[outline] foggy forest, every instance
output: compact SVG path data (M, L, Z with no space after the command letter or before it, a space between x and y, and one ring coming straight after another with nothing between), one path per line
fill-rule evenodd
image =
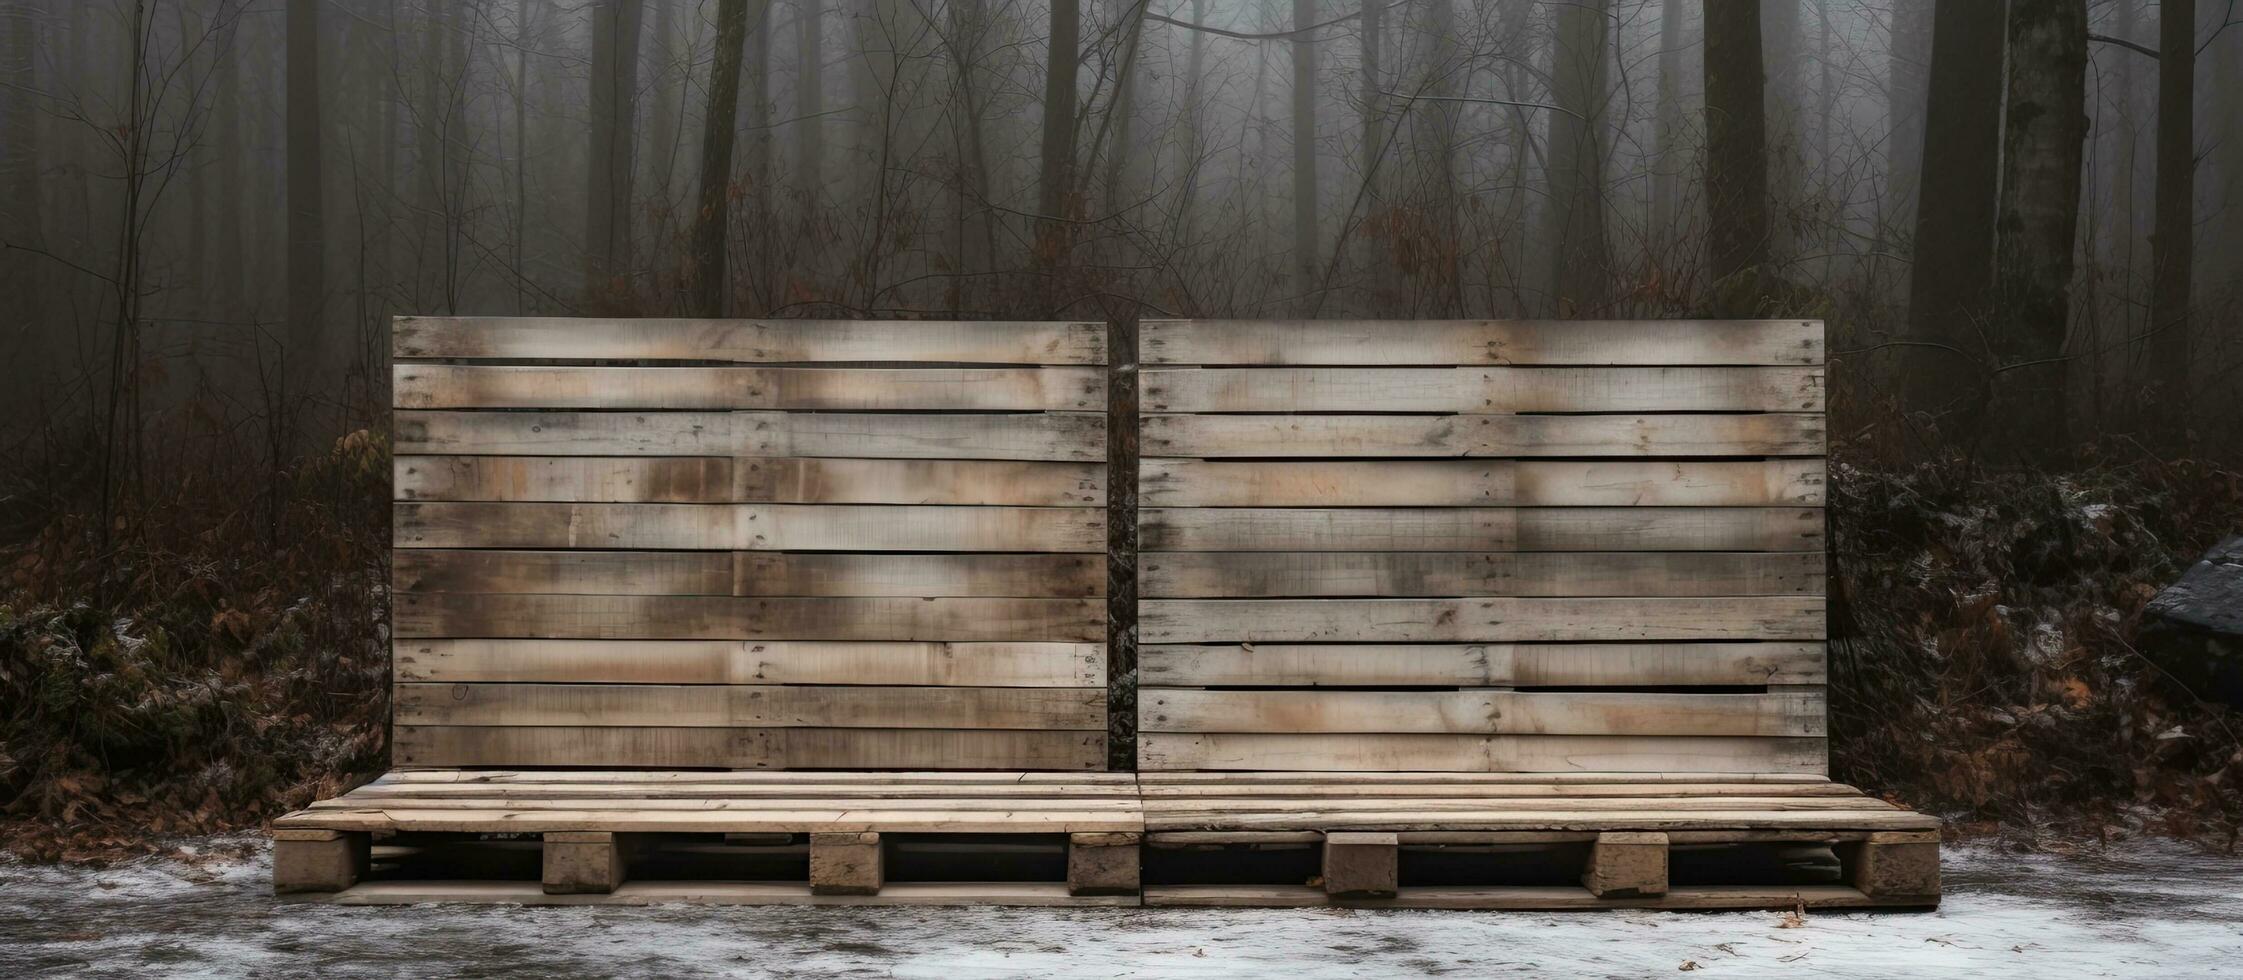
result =
M1075 319L1117 322L1116 391L1128 387L1130 324L1145 318L1597 319L1807 317L1828 321L1835 637L1831 703L1838 775L1988 817L2022 801L2161 798L2205 826L2243 823L2236 740L2154 741L2209 707L2166 690L2132 650L2142 603L2243 515L2243 11L2228 0L459 0L0 0L0 703L0 807L56 825L127 815L173 828L221 826L340 788L386 752L389 332L393 316L446 314L859 319ZM2028 732L2019 705L2054 700L2074 714ZM2054 623L2062 657L2026 657Z

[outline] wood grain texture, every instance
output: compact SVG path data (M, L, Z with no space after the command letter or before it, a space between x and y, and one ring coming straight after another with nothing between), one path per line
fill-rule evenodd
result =
M1376 733L1682 736L1825 736L1823 696L1816 694L1699 694L1574 692L1444 691L1216 691L1148 686L1140 690L1140 732Z
M1104 688L538 684L454 684L404 683L396 687L396 721L399 725L618 727L796 727L1105 730Z
M495 455L828 457L1103 461L1107 421L1104 413L914 414L782 412L629 412L400 410L394 413L394 451L406 454L488 454Z
M750 409L841 411L1099 411L1107 407L1104 370L1094 367L940 368L892 369L860 368L528 366L401 363L392 368L395 406L406 409L462 409L466 408L702 410Z
M1298 552L1333 551L1483 552L1488 551L1821 551L1825 523L1820 508L1666 508L1662 507L1492 508L1146 508L1139 511L1140 543L1145 551Z
M1628 365L1812 365L1824 362L1823 323L1810 320L1615 321L1611 320L1199 320L1142 320L1139 327L1143 363L1150 365Z
M400 725L395 728L391 753L399 766L448 767L505 765L684 768L803 769L890 768L947 769L1089 770L1103 767L1106 753L1104 732L1052 731L947 731L914 729L705 728L675 727L469 727Z
M736 457L399 456L393 462L396 498L407 501L900 504L1102 506L1106 495L1106 466L1102 463L971 460L914 460Z
M1818 597L1765 596L1728 598L1480 598L1451 599L1157 599L1140 602L1139 636L1144 643L1386 642L1604 642L1650 640L1822 640L1826 630L1823 600Z
M1105 595L1107 572L1104 555L1064 554L836 554L773 552L519 551L507 550L398 549L393 554L393 588L400 593L443 592L650 595L989 597L1089 597Z
M1826 771L1826 740L1819 738L1693 737L1597 735L1565 736L1413 734L1196 734L1147 732L1139 735L1140 769L1311 771L1563 772L1568 771L1685 773L1738 772L1782 772L1819 774ZM1463 822L1452 818L1429 827L1392 829L1440 829L1457 827ZM1283 815L1299 821L1314 810ZM1622 829L1594 823L1585 829ZM1181 825L1161 829L1195 829Z
M1150 413L1308 412L1525 413L1548 412L1823 412L1825 405L1823 375L1820 367L1659 367L1537 368L1489 367L1386 368L1307 367L1211 368L1146 368L1140 375L1143 411Z
M1680 596L1819 595L1823 592L1826 556L1820 553L1628 552L1155 552L1139 557L1139 594L1147 598L1235 597Z
M757 550L1103 552L1106 542L1105 517L1100 509L919 506L478 503L395 503L393 522L394 541L401 548Z
M395 598L392 627L397 638L699 639L770 640L1031 641L1102 642L1105 638L1105 602L1093 599L976 598L750 598L698 596L594 596L462 594L406 594Z
M1105 644L1086 642L967 642L483 639L422 639L397 639L392 653L399 682L484 683L733 684L847 684L1005 687L1098 687L1106 682Z
M1537 687L1820 685L1827 679L1824 645L1810 642L1707 642L1699 643L1467 644L1367 644L1145 645L1139 651L1139 682L1145 686L1364 687L1458 686Z
M1489 415L1405 416L1369 415L1149 415L1141 420L1141 447L1145 457L1245 458L1366 457L1598 457L1819 456L1826 452L1826 427L1822 415L1794 413L1737 415L1611 415L1529 416Z
M1080 321L1021 322L546 318L542 317L443 317L403 316L392 321L392 351L396 358L654 360L755 363L819 362L926 362L980 364L1105 364L1106 324Z
M1825 463L1819 459L1728 461L1682 460L1421 460L1280 462L1147 459L1140 464L1139 483L1143 507L1574 506L1820 506L1825 500Z

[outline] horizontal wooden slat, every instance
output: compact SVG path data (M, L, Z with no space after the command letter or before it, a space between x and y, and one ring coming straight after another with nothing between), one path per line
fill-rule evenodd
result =
M1472 413L1748 411L1823 412L1823 375L1820 367L1654 367L1526 368L1492 366L1441 368L1148 368L1139 375L1144 413L1315 412L1449 412Z
M1094 688L533 684L482 684L402 683L396 687L396 723L403 725L657 727L796 727L1105 730L1104 687Z
M1107 543L1104 511L1093 508L1034 508L861 505L767 505L496 503L395 503L393 523L395 544L405 548L800 550L1103 552Z
M1825 417L1811 414L1753 414L1749 415L1579 415L1523 416L1501 415L1399 416L1383 415L1151 415L1141 419L1141 451L1147 457L1515 457L1812 456L1825 453Z
M1571 598L1146 600L1140 603L1139 636L1144 643L1239 642L1524 642L1671 640L1820 640L1826 631L1822 598L1765 596L1730 598Z
M404 766L550 766L758 768L1095 769L1105 766L1104 732L1007 730L947 731L914 729L522 727L465 727L398 725L391 746L395 763Z
M393 552L393 588L399 592L435 592L781 596L1038 597L1082 597L1105 595L1107 572L1103 555L1063 554L831 554L759 552L541 551L400 549Z
M1819 459L1704 461L1423 460L1282 462L1145 459L1138 475L1143 507L1398 506L1687 506L1822 505L1825 494L1825 463Z
M1823 512L1816 508L1356 508L1334 509L1240 508L1146 508L1139 515L1140 544L1147 551L1770 551L1820 551L1823 546Z
M1139 691L1140 732L1396 733L1689 736L1824 736L1824 698L1818 694L1715 694L1465 691L1217 691L1146 686Z
M747 503L859 503L1056 506L1101 506L1105 499L1105 464L990 460L910 460L737 457L600 457L399 455L394 462L395 496L408 501Z
M1253 365L1813 365L1824 360L1823 326L1820 321L1788 320L1613 321L1609 320L1144 320L1139 324L1142 359L1145 364Z
M1024 364L1104 364L1106 357L1106 324L1076 321L1020 322L651 319L592 319L524 317L407 317L394 320L391 349L398 358L508 359L640 359L762 363L834 361Z
M735 412L399 411L394 414L396 452L412 454L571 455L583 456L766 456L1098 461L1104 460L1107 418L1103 413L935 414Z
M640 683L645 684L840 684L1017 687L1095 687L1106 683L1105 644L1085 642L820 642L796 641L484 639L400 639L393 644L396 678L402 682Z
M1093 367L942 368L898 369L853 368L528 366L398 363L393 368L394 401L397 408L620 409L698 410L757 409L845 411L969 411L1102 410L1106 406L1104 369Z
M1819 553L1646 552L1642 553L1578 552L1524 553L1416 552L1164 552L1139 555L1139 594L1149 598L1231 597L1668 596L1822 594L1826 556Z
M1139 683L1148 686L1546 686L1815 685L1826 681L1825 654L1821 643L1729 642L1618 644L1294 645L1273 644L1204 646L1147 644L1139 649Z
M399 638L748 639L938 641L1103 641L1105 616L1104 600L1009 598L748 598L688 596L622 596L408 594L395 597L393 629Z
M1558 772L1569 771L1691 773L1708 772L1825 772L1827 743L1822 738L1579 736L1409 734L1178 734L1152 732L1139 734L1140 769L1204 769L1209 770Z
M928 794L971 793L976 786L1041 784L1056 786L1092 785L1109 787L1134 785L1135 774L1103 772L1079 773L1041 773L889 770L869 772L698 771L694 770L641 771L608 769L534 770L483 768L471 770L393 770L373 780L374 784L419 783L475 783L538 784L556 782L599 782L617 784L670 784L779 785L849 783L923 787ZM1631 778L1616 775L1604 777L1574 775L1554 781L1566 783ZM1800 778L1754 776L1723 781L1802 782ZM1320 779L1342 778L1319 774Z

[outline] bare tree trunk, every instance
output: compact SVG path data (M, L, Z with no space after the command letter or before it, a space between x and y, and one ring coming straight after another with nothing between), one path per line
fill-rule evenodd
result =
M2066 334L2087 116L2084 107L2087 30L2086 0L2012 0L2009 13L2007 86L1996 278L2004 318L1996 337L1997 369L1989 418L1993 431L2026 460L2040 460L2069 448L2066 364L2062 355Z
M797 176L807 208L814 210L823 197L824 176L823 67L823 0L796 0L797 30L796 128Z
M1652 236L1680 236L1684 159L1682 143L1687 125L1681 91L1684 52L1687 46L1687 5L1681 0L1662 0L1652 183Z
M1900 362L1903 393L1911 409L1935 410L1981 387L1984 375L1973 367L1987 345L1981 333L1993 309L1993 260L2001 157L2002 68L2005 37L2002 5L1971 0L1936 0L1928 86L1938 96L1929 100L1925 110L1909 306L1908 347Z
M1379 159L1385 143L1386 98L1384 94L1385 86L1380 64L1385 0L1363 0L1361 7L1361 90L1362 169L1363 180L1374 189L1372 197L1377 198L1375 177L1379 170Z
M729 287L726 248L729 219L729 193L742 62L749 18L747 0L721 0L702 143L700 186L692 233L694 275L690 293L693 316L715 318L724 316Z
M1293 145L1293 199L1292 256L1302 290L1312 288L1318 268L1318 184L1316 160L1316 89L1317 57L1315 39L1304 32L1293 39L1292 137ZM1293 0L1294 30L1304 31L1317 22L1316 0Z
M1607 55L1609 44L1608 0L1582 0L1558 8L1551 91L1559 109L1552 114L1549 156L1550 220L1553 263L1552 295L1562 314L1575 314L1607 307L1611 298L1611 264L1605 226L1605 188L1602 145L1603 105L1607 95Z
M287 17L286 117L288 126L286 192L288 214L287 313L290 338L296 354L318 354L322 344L320 314L325 292L324 267L324 207L322 186L318 0L288 0Z
M1798 219L1796 213L1807 201L1802 148L1808 135L1801 124L1804 63L1802 55L1801 0L1761 0L1765 151L1768 156L1769 248L1772 257L1788 263L1799 251L1792 228Z
M1910 226L1915 221L1920 169L1925 147L1925 122L1935 0L1896 0L1892 15L1887 111L1886 191L1879 238L1880 252L1894 229Z
M1133 175L1132 162L1139 152L1132 141L1134 116L1142 99L1139 90L1143 85L1140 63L1146 0L1115 0L1117 17L1125 19L1123 46L1114 97L1109 108L1110 134L1106 141L1107 167L1102 189L1104 197L1103 216L1112 217L1129 203L1127 187Z
M953 110L959 118L951 127L957 162L955 198L958 271L969 277L988 270L995 260L995 227L989 211L990 181L984 130L985 100L976 75L981 69L987 24L983 0L958 0L949 6L947 39L953 63Z
M689 70L690 56L680 59L675 50L678 43L675 6L678 0L648 0L655 10L652 50L662 61L649 73L653 99L650 115L649 164L650 194L658 200L662 211L666 213L674 203L671 194L676 177L678 151L683 138L682 126L684 76Z
M636 112L635 105L638 53L643 0L598 0L591 10L592 38L589 178L587 200L587 291L597 294L619 289L618 278L627 274L632 264L631 213Z
M1072 216L1071 197L1074 179L1075 121L1080 36L1079 0L1055 0L1051 3L1049 44L1040 146L1038 213L1040 217L1036 248L1037 265L1045 267L1057 266L1065 254L1068 239L1066 219Z
M1205 34L1192 30L1188 50L1183 124L1186 128L1183 146L1183 178L1180 195L1178 227L1182 241L1191 242L1196 236L1196 218L1199 193L1199 176L1205 154L1203 87L1205 72ZM1191 15L1194 23L1205 23L1206 0L1191 0Z
M1750 311L1756 301L1751 293L1768 254L1767 153L1758 0L1727 0L1706 6L1704 65L1707 139L1706 170L1708 217L1708 269L1714 295L1714 312L1735 315Z
M2159 11L2160 47L2156 158L2155 230L2152 237L2153 280L2149 340L2150 378L2158 390L2158 430L2177 435L2189 421L2191 342L2190 310L2193 262L2194 134L2195 0L2163 0Z
M0 178L4 178L6 191L0 202L0 244L35 247L41 245L41 192L39 124L32 93L39 91L34 60L40 23L32 0L13 0L0 9L0 33L5 35L5 47L0 49L0 131L10 135L0 142ZM25 315L27 324L37 322L35 310L25 308L40 278L34 254L26 252L0 258L0 288L19 298L16 314Z

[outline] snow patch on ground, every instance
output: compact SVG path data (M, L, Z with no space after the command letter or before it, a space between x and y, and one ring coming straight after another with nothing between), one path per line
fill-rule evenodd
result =
M1813 913L1796 929L1775 913L1505 913L1428 911L907 908L498 908L476 907L346 908L275 903L262 860L202 864L152 860L103 870L0 864L0 972L15 976L208 977L319 975L323 977L663 976L980 978L1483 976L1737 976L2050 978L2243 976L2243 862L2173 843L2135 842L2078 856L2014 855L1977 845L1948 849L1944 907L1932 913Z

